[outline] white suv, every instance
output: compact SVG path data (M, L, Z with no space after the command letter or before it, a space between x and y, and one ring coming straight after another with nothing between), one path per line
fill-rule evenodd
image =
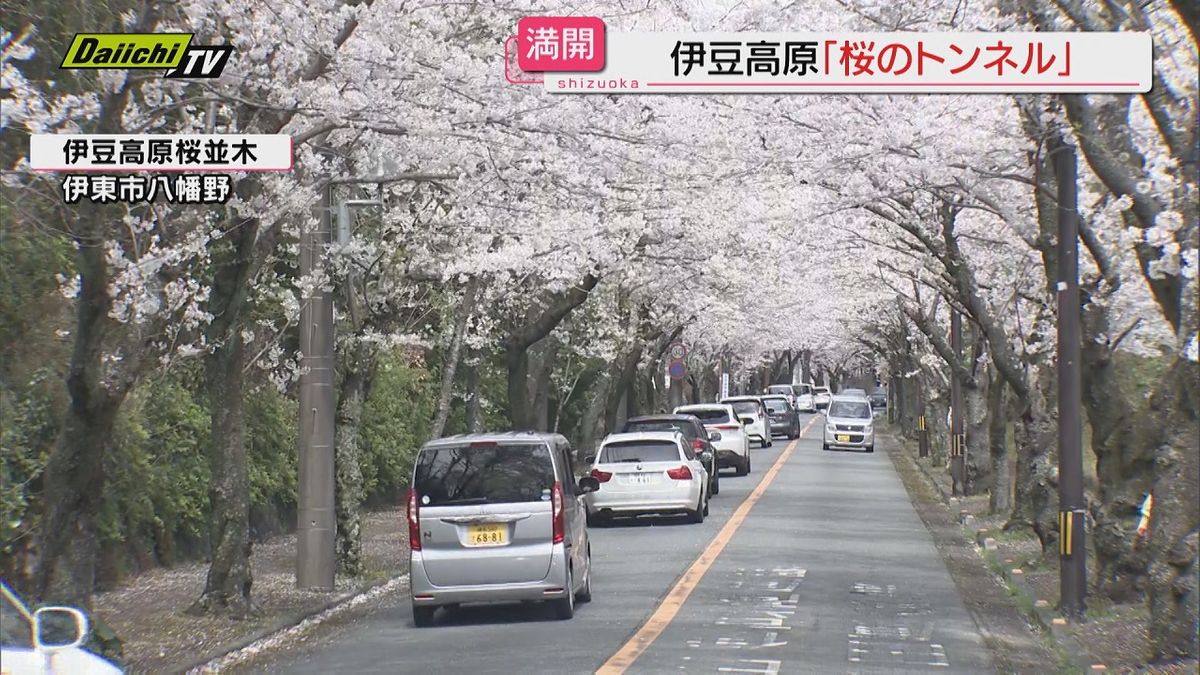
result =
M712 403L686 405L675 408L672 414L685 414L697 417L708 431L710 442L716 451L717 468L734 467L738 475L744 476L751 472L749 437L744 427L739 420L736 412L731 405Z

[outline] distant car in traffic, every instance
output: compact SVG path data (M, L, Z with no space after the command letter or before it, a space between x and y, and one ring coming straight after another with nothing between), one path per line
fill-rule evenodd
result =
M826 414L823 436L823 450L830 450L836 448L864 449L868 452L874 452L874 435L872 409L868 400L858 397L844 397L839 395L832 398Z
M815 403L812 385L805 383L801 383L792 386L796 392L796 398L795 405L798 410L805 412L816 412L817 408Z
M681 432L672 430L612 434L605 438L594 459L590 476L599 482L599 489L585 496L589 519L593 523L603 522L617 516L635 516L645 514L686 514L693 523L702 523L709 511L709 478L703 462Z
M759 442L761 447L770 447L772 444L769 420L766 409L760 397L754 396L737 396L721 399L720 403L732 405L737 412L739 419L746 420L745 428L748 435Z
M680 414L664 415L666 414L635 417L628 419L621 429L622 433L649 431L668 431L677 430L682 433L694 452L701 458L709 475L709 494L714 495L719 494L719 472L717 462L717 451L710 438L710 433L699 418L693 415Z
M870 394L870 401L873 408L887 408L887 391L881 388L878 388Z
M0 581L0 670L6 675L119 675L123 670L102 657L85 649L83 645L89 634L89 624L86 614L79 609L61 606L45 606L32 611L6 583Z
M791 404L787 397L781 396L768 395L762 397L762 401L768 412L772 434L785 435L789 440L798 438L800 434L800 425L798 412Z
M764 391L764 396L773 395L782 395L788 398L789 402L793 408L796 407L796 391L793 384L775 384L767 387Z
M744 426L731 405L716 403L686 405L675 408L673 413L691 415L697 417L709 433L710 443L716 448L718 468L735 467L737 475L742 476L749 474L752 466L750 454L749 437Z
M839 392L838 396L847 397L852 397L867 398L866 390L859 388L844 388Z
M817 409L824 409L828 407L831 399L831 394L828 387L821 386L817 386L813 388L814 394L814 404Z
M566 438L555 433L507 432L457 435L428 442L417 452L407 505L410 551L410 587L414 623L419 627L431 625L437 608L465 603L507 601L548 601L560 619L572 618L577 603L591 600L591 556L585 509L578 497L599 490L599 483L591 475L575 480L574 454Z

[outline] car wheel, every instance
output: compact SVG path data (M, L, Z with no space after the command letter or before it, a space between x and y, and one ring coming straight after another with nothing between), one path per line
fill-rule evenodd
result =
M588 562L588 569L583 586L577 594L576 597L577 602L582 603L586 603L592 601L591 580L591 567L592 563L589 549L587 558Z
M436 607L430 606L421 606L413 605L412 608L414 623L416 627L427 627L432 625Z
M706 495L704 501L703 514L706 518L710 512L709 502L710 504L710 495Z
M829 445L830 444L824 443L822 444L822 448L824 451L828 451L831 449Z
M747 455L746 462L746 474L750 473L752 468L751 465L751 458Z
M749 457L747 455L736 467L736 476L744 476L748 474L750 465Z
M875 452L874 451L874 445L872 444L873 445L868 445L866 448L866 452L871 453Z
M699 497L696 509L687 511L687 514L690 522L700 524L698 523L703 523L705 515L704 500L703 494Z
M556 617L563 620L572 619L575 607L575 596L573 578L573 573L568 566L566 585L567 592L563 598L551 601L553 604Z
M714 471L712 479L711 492L712 495L717 495L720 491L720 475L718 469L714 468Z

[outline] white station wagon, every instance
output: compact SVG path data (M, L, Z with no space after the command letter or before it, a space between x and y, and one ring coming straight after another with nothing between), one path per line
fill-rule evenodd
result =
M679 431L614 433L605 438L595 458L591 474L599 483L599 489L585 496L589 518L593 522L603 522L615 516L634 516L644 514L686 514L693 522L701 523L708 513L708 492L709 478L703 462Z

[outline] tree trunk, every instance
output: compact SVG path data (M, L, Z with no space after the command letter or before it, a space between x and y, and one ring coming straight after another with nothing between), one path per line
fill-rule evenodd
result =
M964 459L966 474L966 495L978 495L992 488L993 475L991 458L989 452L990 444L989 437L990 431L987 398L988 394L986 377L980 375L974 386L964 387L966 450Z
M65 384L69 398L61 430L48 460L44 480L44 511L39 534L39 556L34 578L34 596L41 600L91 608L98 540L96 521L105 484L104 458L111 445L115 419L127 392L125 388L110 388L104 380L104 338L108 331L111 298L108 293L108 272L101 233L100 213L89 211L81 216L79 225L81 232L76 238L76 264L80 280L80 291L75 303L74 343Z
M1047 391L1053 391L1054 375L1048 368L1039 367L1035 381L1029 390L1029 400L1023 402L1015 435L1018 456L1014 507L1005 529L1028 527L1038 536L1044 557L1057 555L1058 532L1057 455L1057 418Z
M456 311L455 323L449 347L441 373L441 383L435 416L430 433L431 440L442 436L451 408L453 385L462 343L466 332L468 322L474 309L478 286L478 277L472 277L469 281L463 297Z
M250 563L249 516L250 503L244 430L244 385L243 358L244 346L240 328L229 331L225 341L214 349L207 359L207 387L211 409L211 436L209 501L211 510L210 531L211 562L202 596L190 607L190 613L207 613L226 614L236 618L243 618L253 612L250 596L252 577Z
M34 578L34 596L45 602L77 606L90 610L95 578L95 565L98 543L96 523L102 500L104 480L103 459L110 446L116 416L123 396L115 400L100 388L73 391L63 424L46 467L44 502L46 510L43 516L39 538L40 555Z
M1085 303L1082 313L1083 338L1081 351L1083 403L1087 412L1099 489L1091 510L1094 521L1092 536L1098 570L1097 590L1116 602L1126 602L1143 595L1149 563L1149 552L1138 540L1136 531L1141 517L1141 503L1152 487L1155 455L1154 442L1138 434L1137 420L1147 418L1144 405L1126 395L1113 363L1109 342L1110 331L1107 308L1103 304Z
M594 383L580 424L578 448L579 453L579 460L588 455L593 454L597 447L599 439L603 437L605 431L602 426L604 419L605 408L612 385L612 379L610 370L604 370Z
M545 341L534 358L528 382L531 389L528 400L532 401L532 408L530 412L533 429L540 431L549 431L549 419L550 397L552 387L551 378L554 368L559 345L556 339L551 338Z
M1200 622L1198 618L1200 567L1197 560L1200 553L1200 364L1180 355L1162 379L1151 399L1150 407L1157 444L1156 469L1151 527L1151 553L1149 605L1151 613L1150 630L1153 660L1160 661L1178 658L1196 658L1200 652Z
M600 277L592 273L587 273L580 284L551 297L540 312L510 334L504 344L508 379L507 386L510 420L515 430L527 430L535 428L537 422L531 402L528 398L529 357L528 350L549 335L570 312L587 300L591 291L599 282Z
M250 277L254 268L254 249L260 223L255 217L230 223L225 235L213 245L212 258L215 271L207 308L213 317L206 336L213 349L206 358L206 381L211 417L210 480L209 493L211 509L210 530L211 562L204 591L189 611L196 613L208 612L243 617L253 612L250 596L251 582L249 524L250 495L244 432L244 347L241 318L248 301Z
M1012 481L1009 463L1007 440L1008 421L1006 399L1006 386L1002 377L993 369L989 369L990 373L987 398L989 431L988 436L988 450L992 468L992 485L989 498L989 513L1009 513L1012 503Z
M610 381L605 408L605 421L606 429L610 431L616 430L628 416L626 398L642 355L642 344L637 344L623 358L615 360L613 366L615 370L610 371Z
M519 348L509 347L506 351L507 381L507 388L510 419L514 430L532 430L534 426L532 415L532 406L527 398L528 394L529 357L527 348Z
M949 394L945 391L927 395L925 407L929 448L929 457L931 465L940 469L946 469L948 460L950 437L947 419L949 408ZM926 392L932 392L932 387L926 387Z
M482 365L478 352L472 348L464 364L465 374L465 386L467 391L466 412L466 428L469 433L478 433L483 431L483 416L480 386L480 369Z
M373 350L370 345L360 342L353 349L354 355L343 379L338 399L335 432L335 458L336 560L341 573L356 577L364 574L361 537L361 508L365 495L359 455L359 442L363 409L375 368Z

